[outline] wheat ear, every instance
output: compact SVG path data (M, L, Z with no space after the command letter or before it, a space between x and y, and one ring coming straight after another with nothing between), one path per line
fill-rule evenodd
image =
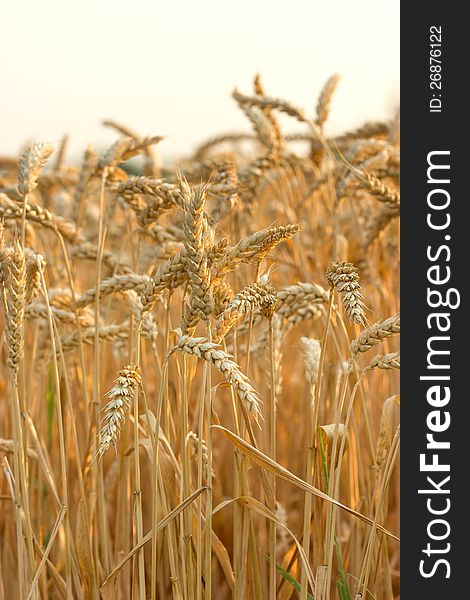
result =
M205 188L201 187L191 190L187 182L182 181L181 185L185 207L184 236L184 244L186 252L185 263L189 287L189 298L184 311L182 328L184 333L193 333L199 319L205 321L207 320L212 311L213 305L210 277L207 262L207 253L205 247L206 226L203 211L206 194Z
M400 369L400 353L390 353L385 355L378 355L373 358L368 366L365 370L366 372L377 368L385 370L394 369Z
M24 251L18 240L15 240L13 247L8 257L8 285L6 305L7 309L6 322L7 354L7 364L14 373L17 373L24 350L24 315L26 296L26 267Z
M295 235L300 229L299 225L295 224L268 228L255 233L243 239L234 246L228 249L221 258L219 263L213 267L214 278L219 278L224 276L235 269L240 262L249 263L256 261L261 261L266 255L270 251L282 242L289 239Z
M157 300L165 289L173 290L183 284L187 279L187 274L185 268L185 251L180 251L172 257L166 260L153 275L143 291L140 298L142 306L142 313L151 310Z
M333 95L336 89L339 82L339 75L335 74L326 81L326 82L319 96L316 108L316 124L322 128L327 119L330 111L330 106Z
M234 360L232 356L224 351L219 344L213 343L202 337L193 338L184 334L179 340L172 352L179 350L185 353L193 355L203 359L214 366L224 377L229 384L233 387L239 398L250 412L257 418L260 413L260 403L259 394L253 389L247 376L243 374L239 366Z
M26 148L20 158L18 165L18 191L22 196L26 196L36 189L38 176L49 158L54 151L54 147L50 144L38 143L34 143Z
M359 282L358 270L352 263L341 261L343 262L334 262L330 264L326 272L326 276L332 288L336 289L340 295L347 314L351 322L364 326L366 322L365 311L365 305Z
M400 332L400 315L398 314L383 321L381 320L377 321L376 323L362 331L360 335L351 343L350 349L353 357L355 357L360 353L366 352L373 346L380 343L384 340Z
M259 307L262 313L270 310L275 306L276 302L275 289L268 283L253 283L245 288L235 296L226 309L220 316L216 324L216 328L214 338L216 342L220 341L229 331L240 317L248 312L252 312L255 308Z
M118 372L118 377L114 380L114 385L106 395L111 399L104 408L104 416L102 420L102 427L99 436L99 442L96 455L96 458L100 459L108 449L111 444L115 445L119 437L122 424L126 417L137 388L141 383L141 369L137 366L128 365Z

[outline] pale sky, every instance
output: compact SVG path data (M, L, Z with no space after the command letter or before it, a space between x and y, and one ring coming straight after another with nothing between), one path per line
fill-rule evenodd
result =
M100 125L105 117L120 120L140 133L165 135L159 149L164 157L188 155L195 146L209 136L226 131L249 130L249 125L231 98L231 92L235 86L243 93L252 94L252 78L259 71L269 95L286 98L312 115L318 94L325 80L334 72L343 76L332 104L329 132L336 133L369 120L390 118L399 102L399 0L164 0L17 0L2 3L0 27L0 155L15 154L25 142L38 141L58 142L64 133L70 134L70 157L75 158L90 143L102 148L115 140L115 134Z

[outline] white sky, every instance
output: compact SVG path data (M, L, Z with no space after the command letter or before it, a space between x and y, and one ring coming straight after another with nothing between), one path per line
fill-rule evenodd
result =
M312 115L321 86L331 74L338 72L342 78L332 105L330 133L359 125L362 121L391 117L399 99L399 0L389 0L132 0L17 0L2 3L0 26L0 155L16 153L25 141L58 141L65 132L71 134L70 153L74 158L89 142L101 147L113 141L116 135L100 125L102 118L113 118L121 121L143 134L161 134L167 138L159 146L164 156L186 155L207 136L231 130L249 130L249 126L229 95L235 85L242 93L251 93L253 75L260 71L268 94L286 98Z

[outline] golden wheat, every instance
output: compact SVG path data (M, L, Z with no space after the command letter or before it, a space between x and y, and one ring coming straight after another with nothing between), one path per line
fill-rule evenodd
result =
M269 93L258 74L249 93L233 92L234 106L246 117L246 129L211 136L177 163L162 163L154 147L162 137L142 135L123 123L107 120L104 124L120 136L104 153L88 146L77 164L67 165L67 135L54 147L48 144L31 144L18 158L0 157L0 292L2 296L0 378L2 435L0 449L4 478L0 481L1 597L28 599L65 598L164 600L292 598L298 587L301 599L355 597L367 585L372 598L399 598L399 547L395 536L399 516L398 451L399 285L398 220L400 212L398 122L368 122L354 130L327 138L324 124L334 116L332 100L338 77L328 79L310 114ZM285 133L284 122L295 122L296 131ZM371 522L382 534L369 537ZM366 320L366 304L376 323ZM378 492L384 502L376 515Z

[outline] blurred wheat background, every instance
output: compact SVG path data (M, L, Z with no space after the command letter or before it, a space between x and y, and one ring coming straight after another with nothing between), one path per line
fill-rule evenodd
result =
M365 57L356 54L364 40L358 32L368 24L369 46L381 28L393 30L393 20L381 21L387 3L374 4L377 15L355 12L353 21L347 3L336 2L336 13L298 1L295 22L287 8L234 5L232 11L209 2L185 6L187 18L142 2L142 16L118 2L114 12L77 13L72 46L66 38L63 14L47 21L34 4L7 9L16 17L27 15L24 39L10 38L22 52L11 63L29 62L29 80L7 65L10 94L2 100L8 120L0 155L0 288L2 296L0 352L0 600L13 598L148 599L399 599L399 212L399 119L393 98L398 55L386 63L385 40ZM355 55L355 62L378 70L365 79L353 78L349 102L334 104L355 70L336 76L338 56ZM78 30L84 18L102 42L96 68L80 79L72 65L89 65L94 36L83 35L83 56L79 53ZM300 35L308 18L326 52L312 56L308 34ZM342 32L355 28L356 52L350 51ZM173 44L152 46L162 28ZM44 33L59 26L60 45ZM128 39L117 26L123 18L130 31ZM252 75L268 61L268 75ZM55 67L60 56L65 66L62 76ZM40 35L36 64L30 62Z

